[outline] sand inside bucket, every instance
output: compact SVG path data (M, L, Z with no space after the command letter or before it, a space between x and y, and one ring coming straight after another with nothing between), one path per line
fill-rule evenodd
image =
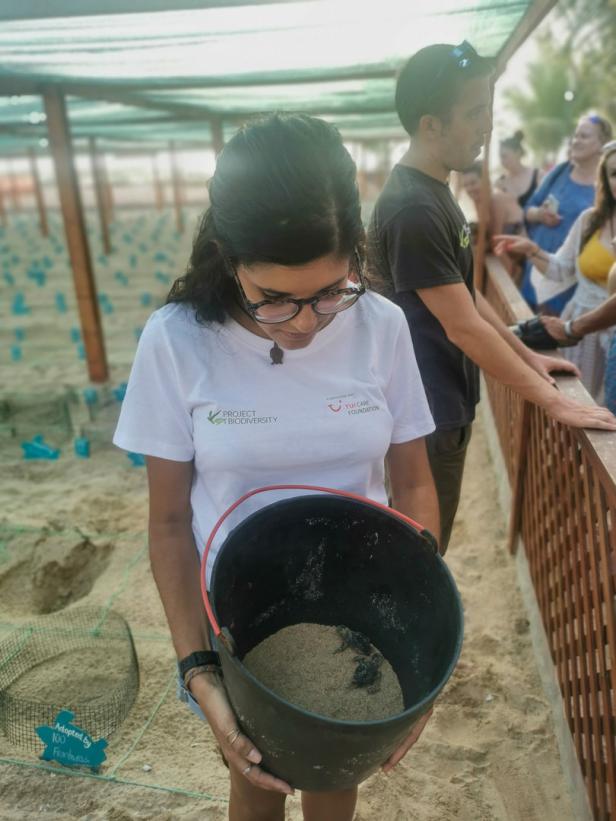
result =
M250 651L242 662L259 681L289 702L322 716L344 720L366 721L383 719L402 712L404 708L402 692L395 671L374 646L368 643L367 653L346 644L340 628L308 623L302 623L285 628L270 636ZM369 674L375 666L379 669L375 678Z

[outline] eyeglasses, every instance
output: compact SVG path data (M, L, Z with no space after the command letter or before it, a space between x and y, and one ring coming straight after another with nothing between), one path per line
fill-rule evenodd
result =
M360 283L359 287L351 287L327 291L323 293L312 297L300 299L288 297L274 300L267 299L254 303L249 301L240 282L236 269L228 259L227 263L238 287L246 311L258 322L265 324L274 324L287 321L298 315L304 305L310 305L315 313L319 315L329 315L341 312L352 306L366 291L365 281L362 272L362 265L359 253L355 249L353 257L356 270Z

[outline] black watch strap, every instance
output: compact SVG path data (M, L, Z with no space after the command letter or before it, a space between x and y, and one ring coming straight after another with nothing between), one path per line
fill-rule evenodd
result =
M183 679L188 671L194 667L210 665L220 666L220 658L218 653L210 650L211 651L197 651L187 656L179 661L179 670L181 678Z

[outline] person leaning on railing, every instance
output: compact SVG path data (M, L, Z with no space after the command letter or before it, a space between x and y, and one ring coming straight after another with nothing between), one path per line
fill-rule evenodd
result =
M540 318L545 330L559 346L568 346L575 345L590 334L599 332L616 326L616 262L611 268L608 279L608 290L610 297L598 307L580 315L575 320L544 316ZM616 335L613 335L608 353L605 377L605 404L613 413L616 409Z
M409 325L420 372L437 430L426 437L430 463L439 498L441 525L440 551L445 553L459 500L464 463L479 394L479 368L528 401L536 403L559 422L574 427L594 427L616 430L616 419L604 408L582 405L554 388L550 370L579 374L575 366L561 358L543 356L529 349L510 331L483 294L475 291L470 228L448 185L450 172L466 170L478 156L491 125L492 62L481 57L468 42L457 45L436 44L422 49L409 59L398 76L395 98L398 116L410 139L409 149L394 167L372 213L368 236L369 265L383 283L390 283L388 295L403 309Z
M608 121L596 114L581 117L571 138L568 159L551 170L528 201L525 210L527 233L545 251L554 252L561 246L579 215L593 204L595 195L594 184L603 146L612 138L612 127ZM533 310L540 309L541 313L559 315L571 297L576 284L573 275L567 280L556 283L542 279L529 260L526 266L521 289L521 293Z
M599 167L594 206L579 216L561 247L553 254L547 253L533 240L509 235L495 236L495 253L511 252L524 254L545 276L554 281L567 281L574 274L577 282L576 290L561 314L567 328L567 320L575 321L583 314L604 302L608 295L607 286L608 275L616 260L616 141L612 141L604 147ZM576 347L564 352L565 357L580 368L582 382L598 403L602 403L606 359L614 330L603 330L587 334Z

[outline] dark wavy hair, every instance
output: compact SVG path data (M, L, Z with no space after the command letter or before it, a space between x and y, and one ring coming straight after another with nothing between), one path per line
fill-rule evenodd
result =
M287 266L300 265L329 254L350 255L357 248L363 260L364 238L355 165L335 127L319 119L303 115L274 115L246 124L235 134L218 157L215 172L209 183L210 206L204 214L196 233L187 272L175 281L166 301L188 303L194 307L198 321L224 322L230 305L237 297L236 286L226 259L233 264L273 263Z
M607 165L607 159L616 152L616 144L604 151L598 167L595 199L593 207L585 229L583 230L580 251L585 247L590 238L612 218L616 212L616 201L612 193L608 178Z
M522 157L525 153L525 149L523 145L524 133L522 130L517 130L512 136L505 138L500 141L499 146L502 149L509 149L519 153Z

